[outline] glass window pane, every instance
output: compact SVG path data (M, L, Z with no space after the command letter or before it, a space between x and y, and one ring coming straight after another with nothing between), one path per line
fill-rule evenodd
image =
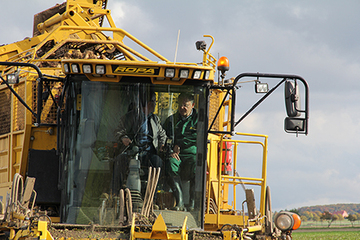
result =
M94 82L84 81L72 85L67 98L67 117L64 133L67 137L64 158L66 173L66 194L68 199L62 212L66 222L84 224L92 223L106 225L118 225L122 221L127 221L127 217L122 218L122 199L127 197L128 192L131 196L133 211L139 213L144 212L147 205L153 206L155 215L161 214L168 225L182 226L185 216L189 217L187 225L191 228L201 228L204 187L204 157L206 127L204 122L205 116L199 117L200 112L204 114L206 107L205 87L201 86L180 86Z

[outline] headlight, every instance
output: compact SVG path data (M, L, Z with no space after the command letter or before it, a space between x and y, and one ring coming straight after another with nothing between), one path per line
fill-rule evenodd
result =
M187 69L181 69L180 72L179 77L183 79L184 78L188 78L189 74L189 70Z
M205 72L205 79L208 80L210 76L210 71L208 70L206 71Z
M88 73L92 73L92 65L88 64L83 64L82 69L83 67L83 73L90 74Z
M72 64L71 66L73 74L74 73L79 73L79 68L78 64Z
M69 65L70 64L66 63L64 65L64 69L65 73L69 73L70 72Z
M106 73L105 65L96 65L95 70L96 74L102 75Z
M193 74L193 79L200 79L201 75L201 70L195 70Z
M268 84L266 83L256 82L255 87L255 92L258 93L267 93L269 88L268 89Z
M169 78L173 78L175 75L175 69L173 68L166 68L165 71L165 77Z
M274 221L277 228L283 231L295 230L299 228L301 224L301 220L299 216L295 213L284 211L280 211L275 217L275 221Z
M7 77L7 83L10 84L15 84L19 83L19 77L17 73L10 73L12 74L8 74Z

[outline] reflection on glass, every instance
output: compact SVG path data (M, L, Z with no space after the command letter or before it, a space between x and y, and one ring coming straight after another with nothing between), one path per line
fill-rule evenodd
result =
M190 228L200 228L202 223L202 204L204 188L204 171L203 158L198 161L198 157L204 156L205 132L204 121L198 121L200 112L204 113L206 101L204 86L176 86L120 83L106 83L82 81L71 84L66 100L66 115L64 133L64 150L63 157L65 185L66 200L62 211L63 219L68 223L112 225L126 224L129 219L126 201L131 196L133 213L141 214L149 205L155 215L162 214L167 225L182 226L185 216L189 216L187 224ZM81 95L81 102L77 101Z

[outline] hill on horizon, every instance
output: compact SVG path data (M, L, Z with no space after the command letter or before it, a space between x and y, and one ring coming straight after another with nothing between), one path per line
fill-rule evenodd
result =
M353 213L360 213L360 204L356 203L352 203L346 204L340 203L338 204L320 205L312 206L308 206L302 207L295 209L295 210L299 212L300 215L306 211L313 212L319 211L322 213L326 211L330 212L331 213L339 211L346 211L348 214Z

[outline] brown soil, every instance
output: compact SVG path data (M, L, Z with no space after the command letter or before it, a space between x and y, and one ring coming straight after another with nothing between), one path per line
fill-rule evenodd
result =
M91 229L91 227L84 227L72 228L66 227L68 228L51 227L49 230L51 234L54 239L63 239L61 238L67 239L71 238L75 240L76 239L115 239L126 240L131 238L129 233L130 227L119 229L113 228L109 229L103 228L99 228ZM188 239L191 240L205 239L208 240L219 240L223 239L220 232L212 232L192 231L188 231Z
M55 240L64 238L65 240L70 238L74 240L77 239L119 239L124 240L130 239L130 225L124 226L113 226L109 227L96 225L90 225L68 224L53 224L49 227L49 231ZM215 232L201 231L189 230L188 233L188 239L192 240L196 239L217 240L223 239L221 232ZM146 232L151 231L151 226L154 222L157 216L153 213L147 218L141 215L136 215L136 219L135 223L137 227L135 228Z
M130 237L128 229L123 230L117 229L96 229L96 230L88 228L78 228L68 229L70 228L60 229L52 227L49 230L49 231L54 239L59 239L63 238L68 239L70 238L75 239L129 239Z

